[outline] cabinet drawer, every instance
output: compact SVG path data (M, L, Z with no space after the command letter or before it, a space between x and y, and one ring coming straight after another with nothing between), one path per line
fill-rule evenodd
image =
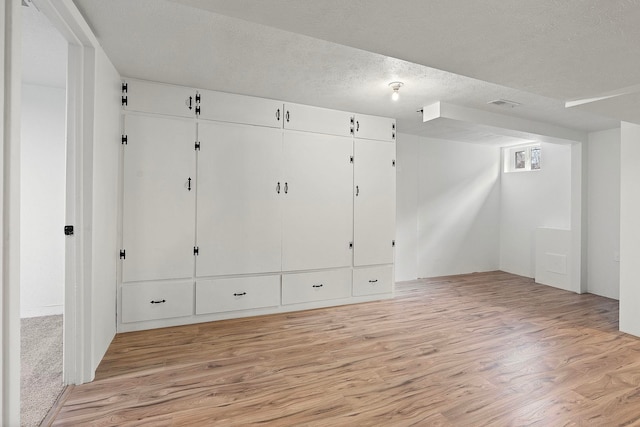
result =
M122 288L122 323L162 319L177 317L188 316L193 314L193 283L190 281L181 281L179 282L152 282L139 284L125 285Z
M393 271L392 266L384 266L380 267L373 267L353 270L353 296L360 296L378 294L391 293L393 290Z
M278 306L280 302L280 275L269 276L200 280L196 283L196 314L202 314Z
M282 304L292 304L342 298L346 298L350 296L351 284L351 270L344 269L340 270L308 273L296 273L283 275L282 282Z

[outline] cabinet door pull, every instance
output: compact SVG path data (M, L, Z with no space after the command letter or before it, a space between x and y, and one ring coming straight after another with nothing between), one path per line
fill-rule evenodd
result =
M153 300L149 302L152 304L159 304L164 303L167 301L164 299L162 300Z
M188 191L191 191L191 180L192 180L189 176L188 181L188 188L187 186Z
M278 182L276 188L277 194L280 194L280 182Z
M356 130L358 133L359 129L359 121L356 121Z
M280 109L278 108L276 112L276 117L278 122L280 119Z
M239 293L234 293L233 295L237 297L240 296L245 296L246 294L246 292L243 292Z
M359 186L356 186L356 197L359 196Z
M323 284L319 284L315 285L312 285L313 288L319 288L323 287Z
M285 182L284 187L284 193L287 194L288 194L288 184L289 183Z
M372 280L369 280L369 283L375 283L379 281L376 279Z
M285 117L287 122L291 121L290 120L290 114L288 110L287 109Z

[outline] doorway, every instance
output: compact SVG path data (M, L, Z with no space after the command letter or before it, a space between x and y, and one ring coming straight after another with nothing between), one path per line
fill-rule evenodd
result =
M63 233L66 198L66 91L68 43L57 31L43 14L29 1L22 1L22 7L21 163L20 240L21 390L21 426L38 426L63 390L63 336L65 289L65 237Z

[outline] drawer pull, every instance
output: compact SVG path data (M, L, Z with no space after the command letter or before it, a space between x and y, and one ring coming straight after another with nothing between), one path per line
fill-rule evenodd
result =
M376 279L374 280L369 280L369 283L375 283L379 281Z
M159 304L164 303L167 301L164 299L162 300L153 300L149 302L152 304Z
M246 292L243 292L239 293L234 293L233 295L237 297L240 296L245 296L246 294Z
M316 285L312 285L313 288L319 288L323 287L323 284L320 284Z

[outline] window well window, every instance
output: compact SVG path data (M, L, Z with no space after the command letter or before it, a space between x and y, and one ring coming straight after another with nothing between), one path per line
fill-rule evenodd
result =
M541 168L541 148L540 144L530 144L532 145L509 147L503 149L504 157L504 172L522 172L540 170Z

